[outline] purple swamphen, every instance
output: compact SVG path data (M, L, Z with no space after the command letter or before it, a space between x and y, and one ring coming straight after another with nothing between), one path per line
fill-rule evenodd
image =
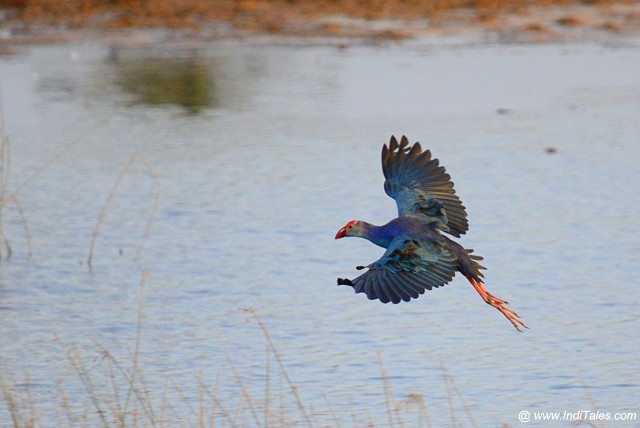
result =
M508 303L488 292L483 283L481 270L486 268L477 262L483 259L441 233L445 232L457 238L468 231L467 212L455 191L450 176L428 150L423 152L419 143L411 145L404 135L399 142L392 135L388 148L385 144L382 149L382 167L385 179L384 188L386 193L397 202L398 217L381 226L372 225L363 221L354 220L349 222L337 232L335 239L351 236L364 238L387 250L381 258L365 267L358 265L357 270L368 268L366 272L354 279L338 278L338 285L350 285L356 293L365 293L370 300L378 299L384 303L391 302L395 304L417 298L427 290L445 285L452 280L456 272L461 272L468 280L486 303L500 311L518 331L527 327L516 312L507 307Z

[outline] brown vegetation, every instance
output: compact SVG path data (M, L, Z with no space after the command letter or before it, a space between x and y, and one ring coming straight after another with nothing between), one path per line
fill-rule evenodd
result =
M578 17L574 16L567 16L557 19L557 23L564 26L568 26L572 27L584 25L585 24L584 20Z
M526 14L531 7L595 5L603 6L620 3L639 3L636 1L612 0L384 0L206 0L0 0L0 7L13 7L17 18L27 23L62 25L73 28L94 27L108 28L147 27L200 28L225 23L240 31L300 35L360 35L352 29L331 21L327 22L327 18L345 17L367 21L384 19L411 22L429 20L433 26L458 20L473 22L482 25L493 25L498 16L506 14ZM393 33L393 37L402 38L403 34ZM562 22L563 25L576 25L572 22Z

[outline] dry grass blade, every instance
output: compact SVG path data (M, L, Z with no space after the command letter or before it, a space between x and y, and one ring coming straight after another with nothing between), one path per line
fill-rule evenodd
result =
M262 427L262 424L261 424L255 408L253 405L253 400L248 391L237 372L228 354L226 356L227 361L236 380L241 389L243 396L247 402L251 413L255 423L257 427Z
M391 387L384 365L382 360L380 351L378 351L377 354L379 362L383 384L383 387L385 395L385 404L387 409L387 413L389 426L391 428L394 426L393 421L393 410L394 408Z
M18 427L22 425L21 422L23 418L20 413L20 406L16 397L4 380L1 380L0 384L2 391L4 400L11 416L12 422L14 427Z
M471 426L477 428L477 424L474 419L471 413L468 405L464 399L454 380L452 376L450 376L443 363L442 357L440 357L440 364L445 385L447 389L447 394L449 398L449 404L451 413L452 421L452 425L456 426L455 419L455 413L453 407L452 398L454 395L458 397L469 420Z
M333 407L328 399L327 395L323 391L323 397L326 405L332 418L333 424L334 427L341 428L341 425L334 411Z
M184 403L194 417L198 418L198 414L196 410L194 409L186 395L184 393L182 389L174 382L170 380L170 382L174 389L177 391L181 398L183 403Z
M150 401L148 396L144 395L144 387L139 387L138 384L142 384L142 380L139 372L137 375L138 381L132 379L133 375L130 375L127 371L109 351L101 344L97 342L94 342L101 350L103 357L111 362L113 365L124 378L129 386L128 392L130 391L140 405L148 421L151 426L157 426L157 418L156 418ZM127 414L127 412L123 411L119 418L123 421ZM125 426L127 424L122 421L121 426Z
M2 110L0 110L0 139L1 137L0 146L0 201L4 201L7 189L10 172L9 171L10 164L9 159L9 154L10 142L4 131L4 115ZM2 245L6 245L7 251L7 257L9 257L11 253L10 248L5 238L3 223L4 203L0 208L0 258L3 257Z
M116 407L112 410L112 414L116 415L119 427L125 427L125 414L122 410L122 406L121 401L119 390L116 378L112 361L106 357L105 359L107 363L107 369L109 382L112 391L112 395L114 399L114 403L115 404L111 405Z
M30 230L28 226L24 212L21 205L16 197L14 200L18 213L20 219L23 226L25 236L27 244L27 253L30 258L33 252L32 251L32 242Z
M133 357L132 358L132 365L127 394L123 408L123 414L127 414L129 404L133 393L136 389L135 384L135 379L138 372L138 358L140 347L142 324L142 318L144 299L144 287L149 275L148 272L143 272L141 277L139 295L137 320L136 323L136 333ZM153 418L151 418L151 422L154 426Z
M350 397L348 401L349 403L350 414L352 425L353 427L357 427L359 426L354 409L353 402L351 398Z
M289 386L296 400L298 408L303 416L307 426L312 427L313 426L307 414L297 391L297 387L294 385L289 376L267 329L254 308L242 308L241 311L250 313L258 323L276 360L281 370L281 372Z
M204 395L205 393L204 388L202 382L199 382L199 410L198 408L199 414L198 420L200 428L205 428L206 426L205 419L206 421L206 415Z
M218 410L220 415L228 422L229 426L234 426L233 421L225 407L222 403L218 398L215 392L211 392L208 387L204 383L201 377L199 377L198 380L200 387L212 401ZM214 426L214 423L210 423L211 426ZM213 420L213 413L212 418Z
M225 408L216 396L219 378L216 377L214 392L211 392L203 380L202 373L199 373L196 377L198 383L200 394L200 409L201 415L199 423L203 428L207 426L212 427L216 427L216 416L219 415L227 419L229 426L233 426ZM206 400L208 396L213 404L210 408L208 417L207 419Z
M270 398L270 350L268 345L265 350L266 355L265 370L265 399L264 397L265 409L264 417L265 427L268 428L269 426L269 420Z
M106 418L106 414L102 408L98 397L87 370L86 370L80 361L77 349L74 345L71 349L61 346L63 349L69 362L80 380L96 411L100 419L103 426L107 428L109 427L109 423ZM60 340L56 334L54 337L59 344Z
M2 103L0 103L0 259L4 257L3 246L6 250L6 258L11 258L12 250L8 240L5 235L4 228L4 210L6 197L10 175L11 158L10 153L11 145L10 140L6 134L4 128L4 113L2 107ZM28 226L21 206L16 196L12 200L16 206L21 223L22 222L27 243L29 257L31 254L31 239Z
M165 411L168 407L169 406L167 400L168 383L169 383L168 379L166 379L163 386L162 400L161 411L160 419L161 423L161 426L164 426L165 416Z
M569 426L572 427L577 427L583 425L589 426L593 428L604 428L604 425L600 425L600 426L593 423L593 422L582 419L574 422Z
M115 181L100 211L92 236L87 260L87 264L91 270L94 250L97 237L99 234L100 228L109 206L127 172L128 172L136 160L140 159L149 175L152 179L156 190L152 207L150 219L148 220L144 235L140 245L136 251L134 258L136 260L142 247L147 238L154 221L159 199L159 184L157 176L149 164L144 158L143 153L139 152L132 155L120 172Z
M284 391L283 380L282 376L279 376L278 379L279 404L279 410L278 415L279 413L279 426L285 426L285 418Z
M583 387L586 396L590 403L592 409L598 409L598 406L587 385L581 375L580 377L580 381ZM605 424L600 425L596 425L592 422L584 419L573 422L572 427L578 426L582 424L590 426L596 428L605 428Z
M580 377L580 381L582 385L586 395L593 409L598 409L598 408L597 404L588 387L588 386L582 377Z
M56 386L61 402L62 409L67 419L67 426L76 426L69 402L69 398L65 391L62 381L58 381Z
M159 203L160 187L158 177L151 165L143 155L140 158L146 170L153 182L155 188L154 197L149 218L146 225L144 233L140 243L134 255L133 260L137 261L150 233L154 223Z
M402 410L406 411L410 411L417 408L418 418L416 426L431 428L430 420L428 415L427 408L425 403L424 398L421 394L413 393L409 393L407 398L398 402L396 408L398 413Z
M29 411L31 416L31 421L33 421L33 425L35 426L35 421L39 420L37 413L36 407L35 406L32 392L31 388L27 388L27 395L29 407ZM26 384L28 385L32 384L28 373L26 372L25 371Z
M451 426L457 426L457 420L456 422L455 412L453 404L453 394L447 377L448 375L444 367L444 364L440 356L440 363L443 379L445 386L447 399L451 418Z
M121 366L114 356L102 345L97 342L93 341L101 350L104 357L114 365L128 383L128 387L125 400L119 413L121 426L126 426L125 418L128 413L131 402L134 396L140 405L147 419L152 426L157 426L156 418L149 397L143 393L138 385L143 383L138 366L138 358L142 333L142 317L144 305L144 288L149 276L148 272L143 272L141 277L138 306L138 312L136 324L136 333L133 356L132 357L132 366L129 372ZM119 401L117 406L120 407Z

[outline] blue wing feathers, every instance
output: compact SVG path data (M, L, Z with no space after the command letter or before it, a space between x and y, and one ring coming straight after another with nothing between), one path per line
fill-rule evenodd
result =
M392 241L384 255L378 260L368 266L369 270L353 280L350 284L356 293L365 293L370 300L378 299L385 304L391 302L395 304L417 298L427 290L442 286L451 281L456 269L456 258L444 248L431 243L399 236Z
M397 288L393 286L392 282L390 280L391 275L387 275L387 270L381 270L380 273L381 278L380 279L383 285L382 290L386 293L389 300L395 304L400 302L399 294Z
M412 294L401 279L400 277L396 278L396 277L392 275L386 277L399 299L393 303L399 303L401 299L403 301L408 301L412 298Z
M390 301L394 301L394 303L396 303L393 295L388 285L388 282L381 278L378 278L377 284L378 283L379 284L380 296L379 295L380 300L384 303L388 303ZM378 275L381 276L383 275Z
M403 278L409 287L410 286L420 294L424 294L426 287L424 281L420 281L416 276L415 274L411 273L406 273L403 277Z
M412 298L418 298L420 294L424 293L424 286L418 284L413 282L411 278L411 274L407 272L400 275L398 275L397 278L394 278L395 282L401 285Z
M420 294L419 289L416 289L412 284L408 282L404 276L393 277L393 282L397 285L398 289L403 293L403 301L409 301L413 298L418 298Z
M407 138L403 135L399 144L396 138L392 136L389 145L384 145L382 151L382 167L385 180L384 188L386 193L397 202L399 215L416 215L431 216L440 229L457 237L465 233L468 229L467 212L459 198L455 193L454 184L443 166L439 166L439 159L433 159L429 150L422 151L420 144L416 143L410 146ZM427 214L420 203L431 199L440 200L443 204L443 209L439 215Z

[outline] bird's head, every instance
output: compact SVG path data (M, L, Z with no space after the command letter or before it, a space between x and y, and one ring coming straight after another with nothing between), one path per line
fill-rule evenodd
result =
M335 239L339 239L344 237L353 236L363 236L364 228L362 222L355 220L350 221L337 232Z

